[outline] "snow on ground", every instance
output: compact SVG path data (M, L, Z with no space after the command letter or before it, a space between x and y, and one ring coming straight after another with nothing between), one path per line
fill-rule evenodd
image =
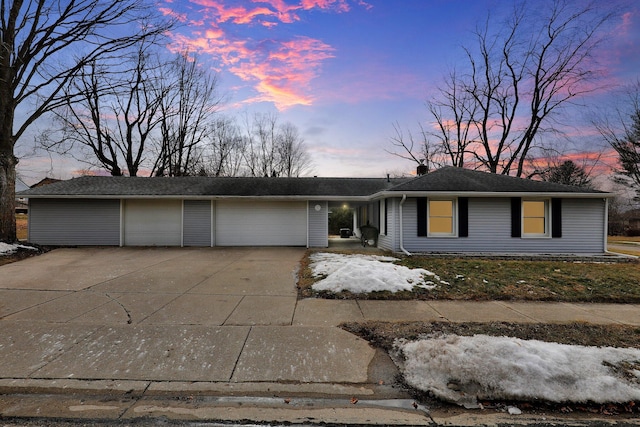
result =
M632 348L592 347L567 345L531 340L481 335L470 337L446 335L408 342L399 342L395 344L400 353L399 364L408 383L418 389L425 391L431 390L437 397L469 407L475 407L477 399L497 400L502 399L528 400L539 399L555 402L571 402L622 403L640 399L640 350Z
M311 255L311 267L314 277L326 276L312 286L314 290L335 292L348 291L355 293L365 293L377 291L386 291L395 292L403 290L411 290L416 286L426 289L433 289L436 285L434 280L439 282L440 278L430 271L423 269L412 269L392 263L398 258L372 255L355 254L351 255L318 252ZM430 276L433 280L425 280Z
M37 250L38 249L32 247L18 244L9 244L2 242L0 242L0 256L7 255L9 255L15 252L19 249Z

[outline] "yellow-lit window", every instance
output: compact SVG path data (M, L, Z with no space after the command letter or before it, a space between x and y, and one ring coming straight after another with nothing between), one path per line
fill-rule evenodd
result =
M455 234L454 225L454 200L429 200L428 209L428 213L429 235L449 235L451 236Z
M523 235L538 236L546 236L548 233L548 202L544 200L525 200L522 204L522 210L523 220L522 218Z

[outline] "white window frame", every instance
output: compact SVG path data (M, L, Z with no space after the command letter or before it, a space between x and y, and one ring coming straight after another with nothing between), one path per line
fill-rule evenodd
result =
M539 238L551 238L551 199L547 198L530 198L524 199L523 197L521 204L521 234L522 238L530 238L534 239ZM524 206L525 202L544 202L544 218L545 228L544 233L525 233L525 211Z
M454 238L458 237L458 209L457 198L427 198L427 237L439 237ZM452 233L445 233L431 232L431 202L438 202L438 201L442 202L443 201L452 202Z

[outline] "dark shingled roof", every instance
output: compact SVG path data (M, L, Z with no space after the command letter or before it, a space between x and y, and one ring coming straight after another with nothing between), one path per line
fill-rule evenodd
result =
M245 177L109 177L85 176L32 189L20 193L21 197L72 196L223 196L259 197L263 196L286 197L309 196L332 197L366 197L389 188L407 179L365 178L291 178Z
M608 194L603 192L586 188L508 176L454 167L445 167L393 187L390 191L399 192L446 192L519 193L571 193Z
M584 188L488 173L453 167L447 167L413 178L400 178L388 180L384 178L315 178L223 177L106 177L86 176L30 189L17 194L21 197L130 197L141 196L228 197L319 197L332 198L368 197L383 191L398 193L409 192L488 193L552 193L605 195L609 193Z

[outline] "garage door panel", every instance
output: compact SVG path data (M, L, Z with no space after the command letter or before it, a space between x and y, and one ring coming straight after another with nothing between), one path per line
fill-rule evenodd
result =
M306 246L306 202L264 202L242 201L222 201L217 203L216 214L216 245L223 246Z
M182 202L178 200L127 200L125 204L124 221L125 245L130 246L180 246L182 238Z
M120 200L80 199L31 199L30 203L29 220L29 242L47 245L120 245Z

